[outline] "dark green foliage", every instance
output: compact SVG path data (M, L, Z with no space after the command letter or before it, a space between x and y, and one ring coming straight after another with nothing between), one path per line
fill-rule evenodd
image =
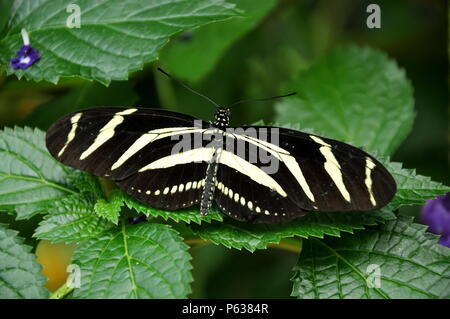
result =
M426 226L412 223L411 218L400 217L396 220L392 221L381 227L364 231L360 231L352 235L345 235L340 239L327 238L321 241L314 239L304 243L303 251L295 269L294 285L292 295L302 298L448 298L450 294L450 260L449 249L436 244L438 237L425 232ZM379 274L373 272L374 267L379 267ZM375 281L377 276L380 281L379 286Z
M6 225L0 224L0 298L4 299L13 298L46 298L49 292L42 286L46 281L45 277L39 273L41 266L35 260L35 256L30 252L31 247L23 244L23 239L17 236L17 231L12 230L7 228Z

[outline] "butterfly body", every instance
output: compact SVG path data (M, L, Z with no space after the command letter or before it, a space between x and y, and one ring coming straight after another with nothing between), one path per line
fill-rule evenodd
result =
M256 223L275 223L293 219L311 211L342 211L357 210L364 211L377 209L387 204L395 194L396 188L395 182L387 170L373 157L359 149L339 141L284 128L264 126L229 127L231 112L226 108L218 108L212 123L200 120L185 114L158 109L138 108L99 107L83 110L65 116L54 123L47 133L46 141L50 154L63 163L115 181L120 188L132 196L154 208L169 210L177 210L200 203L200 212L206 215L214 201L220 210L234 219Z
M212 124L212 126L224 131L229 126L231 115L231 110L227 108L218 108L214 115L214 121Z

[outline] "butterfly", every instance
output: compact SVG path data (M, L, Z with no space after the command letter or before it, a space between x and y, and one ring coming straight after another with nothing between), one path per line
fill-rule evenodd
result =
M390 173L377 159L360 149L340 141L281 127L265 126L230 127L231 107L222 107L180 82L183 86L209 100L217 106L213 122L208 122L183 113L159 109L130 107L98 107L77 111L62 117L49 128L46 135L46 146L54 158L67 165L113 181L125 192L140 201L158 209L176 210L200 204L200 214L207 215L214 201L223 213L236 220L254 223L272 224L294 219L312 211L367 211L379 209L389 203L396 191L396 183ZM242 100L233 105L254 100Z

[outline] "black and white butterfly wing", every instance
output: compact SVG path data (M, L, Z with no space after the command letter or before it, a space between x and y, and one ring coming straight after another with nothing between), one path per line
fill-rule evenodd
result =
M246 174L241 173L244 168L239 171L234 169L227 165L220 164L218 169L217 180L215 195L215 200L222 212L234 219L255 223L275 223L295 219L307 213L297 205L290 199L284 197L276 190L268 188L266 185L255 183L255 175L250 176Z
M315 210L324 211L366 211L378 209L388 204L395 194L396 190L396 182L388 171L377 159L360 149L339 141L287 129L280 128L280 137L281 147L287 150L296 160L304 175L311 193L315 199L307 198ZM309 205L307 200L304 205Z
M184 141L205 140L200 136L210 124L185 114L157 109L137 108L102 107L86 109L64 116L52 125L47 133L46 140L47 148L54 157L66 165L79 169L116 181L120 188L141 201L157 208L174 209L190 206L198 202L207 164L199 158L195 161L191 161L188 156L171 157L179 142ZM185 149L203 148L204 144L184 145Z
M387 170L373 157L361 150L341 142L288 129L272 127L244 127L223 133L225 141L217 161L216 190L214 197L220 209L235 219L259 223L273 223L292 219L314 210L323 211L373 210L386 205L396 192L395 182ZM216 151L209 145L212 134L211 125L188 115L164 110L136 108L93 108L73 113L61 118L48 130L46 139L47 147L52 155L64 164L116 181L120 188L141 201L157 208L173 210L193 205L199 202L205 183L207 167Z
M307 211L364 211L377 209L387 204L395 194L396 188L395 181L382 164L365 152L345 143L289 129L273 127L241 127L238 131L226 133L228 145L234 143L233 155L225 150L221 157L218 173L218 181L219 191L216 196L216 201L221 208L234 218L262 223L272 223L290 219L303 215ZM220 191L220 181L234 193L240 194L231 200ZM237 160L237 150L243 149ZM242 193L244 200L239 199ZM260 132L264 132L263 139Z

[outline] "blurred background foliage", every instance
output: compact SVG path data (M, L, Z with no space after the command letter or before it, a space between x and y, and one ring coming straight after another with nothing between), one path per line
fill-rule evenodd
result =
M444 184L450 184L449 145L447 15L446 1L408 0L387 1L321 0L229 0L247 12L241 17L209 25L178 35L164 48L157 63L148 64L142 71L131 74L128 82L112 82L109 87L77 78L65 78L56 85L44 82L34 83L0 75L0 127L19 125L37 126L44 130L61 115L83 107L110 105L151 106L180 111L210 120L214 110L210 104L171 82L155 70L157 66L163 67L196 89L223 105L245 98L256 98L282 94L283 85L321 56L337 46L347 44L355 44L374 47L384 51L405 70L414 87L415 107L417 114L412 132L394 156L393 160L403 162L406 168L416 168L418 172ZM296 254L274 249L252 253L227 249L212 245L192 247L194 270L193 297L236 297L287 297L291 291L291 270L298 257ZM274 115L273 101L243 105L234 110L232 124L237 125L253 123L262 119L270 122ZM381 7L381 29L368 29L366 25L366 8L369 3L378 3ZM28 238L33 225L15 222L10 226L19 230ZM418 214L418 207L404 210L404 214ZM32 224L39 222L39 216L32 219ZM1 222L13 217L3 216ZM0 13L0 26L4 19ZM37 244L31 238L29 244Z

